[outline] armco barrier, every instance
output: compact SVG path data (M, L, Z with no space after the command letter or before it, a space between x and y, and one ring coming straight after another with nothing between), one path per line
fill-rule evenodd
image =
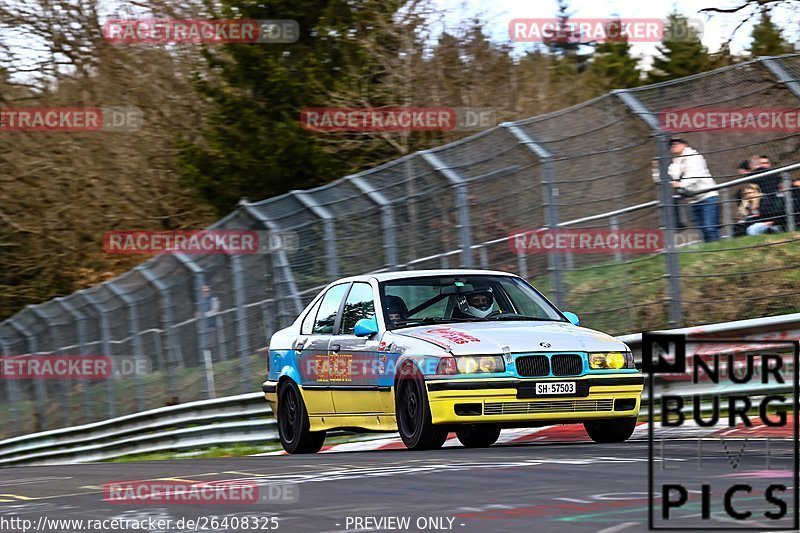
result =
M261 393L247 394L193 402L160 408L89 424L20 436L0 441L0 466L39 465L99 461L126 455L201 448L224 444L247 443L278 443L278 438L275 420ZM743 338L758 340L800 340L800 313L787 315L671 330L668 332L690 334L694 339ZM641 361L641 334L617 337L629 345L637 355L637 362ZM789 392L792 387L756 387L748 389L747 394L759 396L767 392ZM670 394L680 394L680 387L670 389Z
M691 335L694 339L739 338L755 340L800 340L800 313L794 313L785 315L763 318L752 319L669 330L663 332ZM642 334L625 335L617 337L631 347L638 364L641 360L641 344Z
M277 442L277 432L274 427L275 420L261 393L253 393L169 406L84 425L31 434L0 441L0 466L96 461L132 454L203 447L235 442L262 443Z

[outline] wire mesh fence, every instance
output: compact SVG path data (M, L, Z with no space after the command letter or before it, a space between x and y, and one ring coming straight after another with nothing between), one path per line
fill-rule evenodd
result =
M765 155L773 168L798 162L799 129L743 131L720 128L665 131L662 118L669 111L797 109L800 96L800 55L758 60L679 80L612 93L559 112L502 125L443 147L413 154L318 188L251 203L246 202L212 227L294 233L299 249L240 255L160 255L109 282L26 309L0 324L0 348L6 357L26 354L134 356L148 360L148 373L91 380L2 379L0 437L83 423L169 404L257 390L265 375L267 342L275 331L288 325L323 286L339 277L384 270L470 267L518 272L564 309L579 312L584 325L616 334L788 313L800 309L800 242L793 216L800 206L800 172L795 169L768 175L778 189L763 192L777 207L771 230L760 236L743 232L741 184L718 190L720 241L704 243L692 217L698 211L692 197L675 197L668 174L670 134L683 136L703 156L718 185L744 177L740 162ZM600 253L525 253L514 246L515 234L541 228L589 231L650 230L663 234L663 246L652 253L633 255L616 251Z

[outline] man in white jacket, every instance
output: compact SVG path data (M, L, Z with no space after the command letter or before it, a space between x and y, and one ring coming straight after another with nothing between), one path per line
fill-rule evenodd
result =
M683 138L672 138L670 144L673 159L668 170L674 188L683 193L695 193L716 185L709 171L704 157L689 146ZM720 237L719 218L719 202L717 190L688 197L692 221L701 232L704 242L718 241Z

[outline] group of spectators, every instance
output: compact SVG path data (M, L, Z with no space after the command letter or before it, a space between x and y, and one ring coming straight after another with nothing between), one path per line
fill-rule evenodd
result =
M758 235L783 231L787 228L786 201L792 201L793 209L800 223L800 178L794 179L790 190L784 190L781 177L778 173L756 176L772 168L771 159L764 154L742 161L738 168L739 176L757 175L736 191L735 196L738 206L735 212L736 218L732 236ZM681 138L674 138L669 141L673 158L667 170L676 195L675 223L678 230L686 227L682 220L679 202L682 197L688 202L693 225L698 228L705 242L712 242L720 239L720 224L719 220L720 206L718 191L699 192L715 186L704 157ZM653 161L653 180L659 181L658 164Z

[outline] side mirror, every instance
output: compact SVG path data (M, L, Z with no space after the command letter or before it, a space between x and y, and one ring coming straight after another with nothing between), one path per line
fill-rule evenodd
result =
M577 326L580 325L580 321L579 316L574 313L570 312L566 311L568 312L563 312L564 316L568 319L570 323Z
M376 318L374 316L371 318L364 318L357 321L354 328L354 334L358 337L368 337L378 333L378 326Z

